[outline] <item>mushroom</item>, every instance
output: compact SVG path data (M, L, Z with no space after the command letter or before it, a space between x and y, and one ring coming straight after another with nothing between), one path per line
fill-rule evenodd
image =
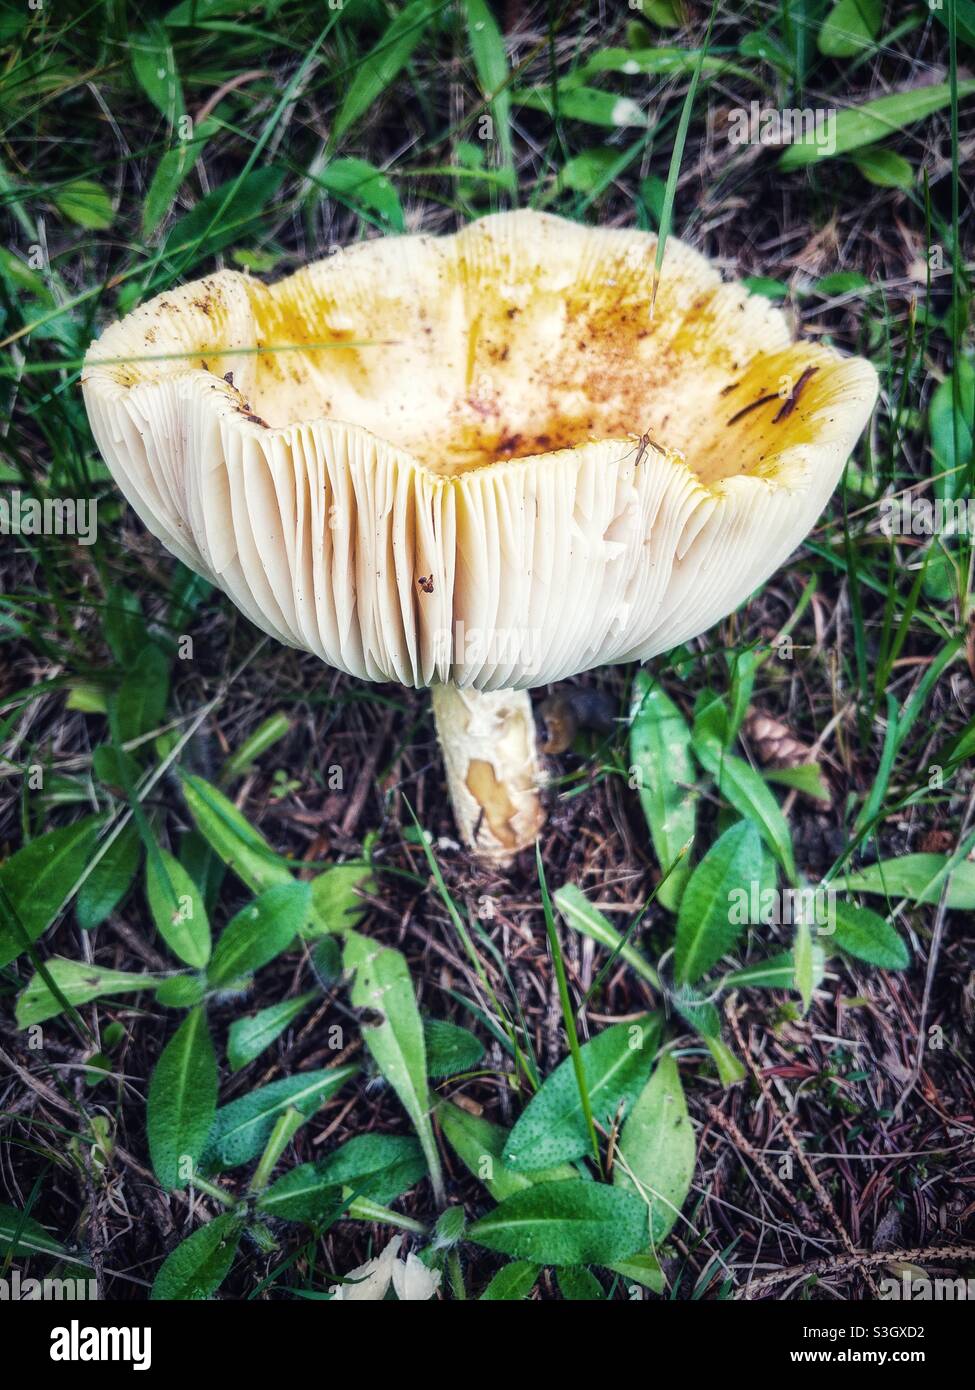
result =
M735 608L787 558L819 516L873 407L878 383L871 364L817 343L793 341L783 313L722 276L701 254L670 238L653 298L656 237L639 231L588 228L545 214L523 211L484 217L453 236L384 238L355 244L269 287L245 274L225 270L156 297L107 329L87 354L82 386L94 436L119 486L148 528L181 560L222 588L260 629L358 678L429 688L456 821L467 845L502 862L535 840L542 824L540 768L529 689L607 664L647 660L704 631Z

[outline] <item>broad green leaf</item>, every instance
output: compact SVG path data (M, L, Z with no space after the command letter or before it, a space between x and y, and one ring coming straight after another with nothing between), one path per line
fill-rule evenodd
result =
M173 125L184 109L183 96L172 47L165 30L159 23L153 23L143 34L129 34L126 45L137 80L148 98L169 124Z
M468 1238L473 1242L517 1259L552 1265L605 1264L631 1256L648 1242L647 1208L643 1200L626 1191L595 1182L569 1181L538 1184L511 1196L468 1229Z
M712 729L696 722L692 736L694 753L705 770L714 778L721 795L743 816L754 821L763 838L776 855L790 881L796 882L796 871L790 831L778 803L761 776L747 763L726 751Z
M971 357L959 356L954 371L957 383L950 374L938 385L932 396L928 414L928 427L930 435L936 497L944 499L958 497L964 490L964 471L971 462L973 449L973 428L975 424L975 366Z
M699 979L736 944L745 926L733 911L733 894L739 891L751 892L751 884L761 882L762 854L759 834L751 820L743 820L731 826L711 847L696 868L684 892L678 916L675 941L675 974L678 982L692 984Z
M810 797L828 804L832 801L832 795L818 764L810 763L782 769L767 769L765 774L768 780L791 789L795 789Z
M203 1007L199 1006L188 1015L165 1047L153 1072L148 1091L147 1120L148 1144L155 1174L165 1189L184 1188L195 1169L214 1120L218 1087L217 1063Z
M620 1134L618 1155L613 1174L615 1184L639 1194L650 1206L651 1240L655 1246L666 1238L677 1219L693 1178L696 1146L677 1065L672 1055L666 1052L660 1059L649 1081L633 1106Z
M655 684L645 670L638 670L634 678L631 705L630 754L631 776L636 778L642 808L649 827L655 852L662 871L666 872L694 837L696 816L695 768L691 754L691 734L681 712L659 684ZM670 911L676 911L690 872L689 854L660 885L657 900Z
M82 228L89 230L103 230L108 228L114 219L114 212L110 195L99 183L89 179L77 179L59 188L52 195L55 206L62 215Z
M513 90L511 94L513 102L517 105L540 111L551 117L557 112L560 118L573 120L608 128L637 127L646 128L648 123L647 113L631 98L589 87L569 85L560 86L556 102L549 87Z
M702 55L696 50L671 47L637 48L612 47L599 50L572 74L572 82L586 82L590 76L610 71L626 75L688 73L693 71L699 62L703 73L730 73L744 77L752 76L746 68L730 63L727 59L707 54Z
M480 1296L480 1301L520 1301L528 1297L535 1285L540 1269L539 1265L530 1261L511 1261L500 1269L493 1277Z
M725 976L722 983L725 988L765 988L789 990L797 989L795 974L795 962L792 950L787 950L732 972ZM822 980L825 968L825 953L820 945L813 943L813 988L818 987Z
M235 1167L247 1162L261 1152L280 1114L290 1106L306 1117L312 1115L359 1070L354 1063L332 1069L306 1072L261 1087L219 1109L201 1161L204 1165L225 1168Z
M236 1073L256 1058L318 997L318 991L310 991L266 1008L253 1015L236 1020L230 1026L227 1044L227 1055L231 1071Z
M243 1230L243 1218L235 1212L228 1212L215 1218L192 1234L173 1250L159 1270L149 1295L151 1300L204 1300L214 1293L229 1273Z
M290 882L269 888L235 916L224 929L214 949L207 971L210 986L218 987L252 974L289 948L309 915L310 887L307 883Z
M856 291L868 291L874 288L869 278L858 272L850 271L840 271L821 277L813 287L813 292L824 297L847 294Z
M363 209L374 212L394 231L401 232L405 229L403 212L397 192L388 175L363 159L350 157L332 160L316 177L316 182L340 201L356 210Z
M155 926L170 949L182 960L196 969L204 969L210 957L211 937L208 916L201 896L194 882L181 863L167 851L159 848L160 872L153 855L146 858L146 896Z
M157 728L164 718L168 696L169 680L169 662L159 647L149 643L144 647L125 676L115 698L118 715L119 738L125 743Z
M185 260L187 267L203 257L209 257L233 243L244 239L258 230L265 210L278 191L284 176L284 170L271 166L255 169L240 179L231 179L203 197L169 229L164 244L166 256Z
M566 1265L559 1268L557 1275L557 1281L560 1292L564 1301L604 1301L606 1297L605 1290L593 1273L583 1265Z
M613 1262L606 1267L630 1283L644 1286L657 1293L663 1293L665 1288L665 1279L657 1257L651 1252L633 1255L623 1260Z
M291 870L281 861L267 842L222 792L199 776L183 775L183 790L187 805L201 834L214 851L255 894L280 883L293 882Z
M567 160L561 170L561 183L563 187L581 193L588 194L602 187L607 179L612 177L612 171L619 161L619 151L601 146L600 148L584 150Z
M714 1061L720 1082L726 1088L736 1084L743 1079L746 1073L744 1065L722 1038L718 1037L706 1037L704 1041Z
M380 40L360 62L353 75L333 124L331 143L333 148L352 126L386 91L409 59L422 38L434 10L433 0L411 0L393 19Z
M200 158L209 139L218 128L216 123L208 120L199 125L191 139L178 141L160 157L145 195L142 217L143 237L150 238L173 209L180 190L195 164Z
M370 865L362 861L351 861L330 867L311 881L311 910L309 920L301 934L309 940L327 933L341 933L358 926L369 907L359 895L359 891L368 892L374 887Z
M186 973L167 977L160 982L156 991L156 999L159 1004L173 1008L191 1008L202 1001L206 993L206 977L196 973L190 974Z
M343 1189L382 1204L390 1203L414 1186L426 1174L426 1162L419 1143L408 1137L367 1134L349 1140L325 1159L300 1165L276 1181L259 1199L258 1205L262 1211L285 1220L306 1222L313 1225L322 1222L337 1205Z
M157 987L157 981L150 975L117 971L75 960L52 958L45 963L46 970L63 997L72 1005L77 1006L105 996L113 996ZM16 1010L16 1020L19 1027L24 1028L61 1014L63 1010L62 1002L50 991L46 982L40 974L34 974L19 998Z
M883 0L838 0L824 18L819 29L818 46L821 53L827 56L839 58L856 56L872 48L880 29L884 9Z
M30 1256L38 1253L47 1254L74 1265L89 1265L90 1261L68 1254L62 1243L50 1235L34 1218L10 1206L0 1204L0 1254L7 1256Z
M501 150L503 163L506 169L513 170L513 149L510 127L510 92L508 86L510 71L504 37L487 0L464 0L467 23L468 39L482 94L489 102L497 140Z
M575 1159L590 1151L590 1141L571 1056L555 1069L526 1107L511 1132L503 1154L505 1166L525 1173ZM593 1119L607 1128L629 1108L650 1075L659 1039L660 1023L658 1015L647 1015L641 1020L610 1026L580 1049Z
M630 945L599 909L590 903L578 885L566 884L554 894L553 900L564 920L571 928L589 937L613 952L618 951L620 957L653 986L659 989L660 983L656 972L637 949Z
M118 835L95 865L80 889L75 904L75 911L79 927L85 931L93 930L107 919L129 890L138 869L141 855L141 840L134 823L130 822L121 829Z
M909 967L910 954L904 940L890 923L871 910L843 902L836 902L834 906L835 916L835 930L831 942L844 953L875 966L887 969L902 970Z
M950 85L946 83L917 87L840 110L835 119L835 141L830 141L828 149L822 142L822 130L804 133L804 137L787 148L780 157L779 166L786 170L798 168L821 159L844 154L882 140L891 134L922 120L951 103ZM975 93L975 79L966 79L958 83L959 102Z
M915 179L915 173L910 163L901 155L891 150L880 147L868 147L853 155L852 159L855 166L868 182L877 186L907 190L912 189Z
M808 922L802 915L795 925L793 941L793 956L795 964L795 983L803 1004L803 1013L808 1012L812 999L815 968L811 930Z
M530 1173L522 1173L506 1168L502 1156L510 1132L447 1101L442 1101L437 1107L437 1117L444 1134L451 1146L474 1176L478 1178L497 1201L501 1201L540 1182L579 1179L581 1174L568 1163Z
M937 904L940 900L949 860L947 856L927 853L915 853L876 863L844 875L843 885L847 890L895 898L904 897L920 903ZM975 909L975 860L961 860L948 876L947 907L954 910L970 911Z
M466 1029L445 1021L425 1018L423 1024L428 1076L435 1077L450 1076L469 1071L475 1067L484 1055L484 1046L476 1036Z
M349 997L355 1008L373 1011L380 1021L362 1024L363 1040L381 1072L399 1097L415 1128L426 1156L434 1189L439 1199L441 1184L440 1163L430 1119L430 1105L423 1026L406 960L399 951L379 945L357 932L348 932L342 960L345 968L354 974Z
M0 898L0 967L10 963L25 949L24 933L28 941L34 941L43 934L66 902L88 863L103 818L94 814L68 826L38 836L16 852L0 866L0 885L4 891ZM9 917L10 909L14 912L22 932Z

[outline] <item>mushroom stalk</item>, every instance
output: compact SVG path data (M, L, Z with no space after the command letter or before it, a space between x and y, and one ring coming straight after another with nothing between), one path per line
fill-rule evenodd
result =
M477 853L500 862L507 862L519 851L533 844L545 819L538 795L540 771L531 701L527 690L506 690L486 692L449 685L435 685L431 691L436 728L443 755L450 798L462 840Z

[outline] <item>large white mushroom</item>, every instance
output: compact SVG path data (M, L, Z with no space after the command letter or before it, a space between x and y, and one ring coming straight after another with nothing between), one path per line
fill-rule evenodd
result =
M227 270L157 297L109 328L89 351L82 379L94 436L119 486L148 528L179 558L222 588L260 629L358 678L430 688L457 823L467 844L502 861L533 841L540 827L539 767L528 689L606 664L646 660L704 631L742 602L797 546L820 514L873 407L878 383L870 363L791 336L782 312L721 276L705 257L670 239L652 309L656 237L636 231L586 228L545 214L519 212L486 217L453 236L385 238L353 245L272 286Z

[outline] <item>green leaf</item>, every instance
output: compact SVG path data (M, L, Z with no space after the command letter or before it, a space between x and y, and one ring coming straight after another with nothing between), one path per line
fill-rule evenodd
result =
M584 150L567 160L561 170L561 182L563 187L584 194L592 193L604 186L606 180L612 176L611 172L619 160L619 151L601 146L600 148Z
M150 1293L150 1300L204 1300L215 1292L230 1271L243 1229L243 1220L236 1212L228 1212L217 1217L196 1231L173 1250L159 1270Z
M218 987L252 974L289 948L309 915L310 887L307 883L290 882L269 888L235 916L224 929L215 947L207 971L210 986Z
M153 1072L148 1092L147 1121L148 1143L154 1171L165 1189L182 1189L195 1170L215 1117L218 1086L217 1064L204 1010L200 1005L188 1015L165 1047Z
M835 142L831 141L829 150L822 143L822 130L805 132L803 138L789 146L779 158L779 167L785 170L795 169L824 158L845 154L884 139L891 134L919 121L950 104L951 95L949 83L914 88L877 99L858 107L849 107L839 111L835 119ZM975 92L975 78L958 82L959 101Z
M173 125L184 109L183 97L172 46L164 29L159 23L153 23L144 34L129 34L126 45L136 78L148 98L169 124Z
M119 738L125 743L153 730L162 723L168 699L169 679L169 661L158 646L149 643L142 649L133 665L125 676L115 698L118 715Z
M712 728L696 719L692 737L694 753L704 768L715 780L721 795L743 816L754 821L762 837L776 855L790 881L796 882L796 872L790 832L780 807L761 776L747 762L727 752Z
M437 1107L437 1118L448 1142L471 1172L478 1178L497 1201L501 1201L540 1182L579 1179L581 1174L568 1163L528 1174L508 1169L503 1163L503 1152L511 1132L446 1101L442 1101Z
M876 186L909 190L914 186L915 174L910 163L901 155L891 150L880 147L867 147L853 156L854 165L867 181Z
M679 74L692 72L700 61L702 73L730 73L744 77L751 77L748 69L731 63L724 58L703 54L698 50L672 47L634 48L609 47L598 51L573 73L572 80L582 82L595 75L609 71L631 76L642 74Z
M371 867L363 861L350 861L327 869L311 881L311 914L303 932L304 937L312 939L327 933L342 933L359 925L368 910L368 906L359 895L360 891L365 892L371 891L374 885Z
M201 1161L206 1166L232 1168L247 1162L261 1152L280 1114L291 1105L306 1117L314 1113L358 1071L357 1065L348 1064L328 1070L310 1071L263 1086L219 1109Z
M88 863L103 818L94 814L66 827L38 836L13 854L0 868L0 925L0 967L9 964L25 949L24 933L28 941L34 941L43 934L66 902ZM9 917L8 905L16 914L22 932Z
M566 884L555 892L553 900L566 923L573 929L615 952L655 988L660 988L660 982L656 972L637 949L631 946L599 909L589 902L577 884Z
M508 87L510 72L505 41L494 15L486 0L465 0L468 40L482 94L489 102L497 140L500 146L504 166L511 171L513 165L513 149L510 127L510 92Z
M750 894L751 884L761 882L762 868L761 840L751 820L743 820L731 826L712 846L696 868L685 890L678 917L675 941L675 974L678 982L692 984L699 979L736 944L746 923L735 920L732 895L740 890Z
M883 0L837 0L830 12L825 16L819 29L818 42L819 51L824 55L837 58L856 56L872 48L879 32L883 14Z
M850 271L840 271L821 277L814 286L813 290L816 294L825 297L847 294L854 291L870 291L873 287L869 278L858 272Z
M656 1256L650 1252L633 1255L623 1260L613 1262L606 1267L619 1275L630 1283L644 1286L657 1293L663 1293L666 1285L662 1269Z
M616 1184L641 1196L650 1206L651 1241L655 1246L666 1238L676 1221L691 1184L695 1163L696 1145L677 1066L672 1055L665 1052L627 1118L620 1135L618 1156L613 1175Z
M828 804L832 801L832 795L818 764L810 763L782 769L767 769L765 774L768 780L791 789L795 789L812 798Z
M679 709L658 684L654 684L646 671L638 670L634 678L631 705L630 756L631 774L636 776L641 805L649 827L656 855L662 870L666 872L695 834L696 811L695 772L691 751L691 734ZM690 873L690 859L686 856L660 885L657 901L671 911L676 911Z
M932 396L928 414L928 425L931 441L935 494L942 499L958 497L964 482L964 471L971 462L973 450L973 427L975 423L975 365L970 357L958 356L954 372L957 383L950 374L938 386ZM955 407L956 392L958 405L957 413Z
M408 1137L368 1134L351 1139L322 1161L300 1165L277 1180L258 1200L259 1208L273 1217L315 1225L322 1223L340 1202L343 1189L376 1202L388 1204L410 1189L425 1175L427 1166L419 1143Z
M236 1020L230 1026L227 1044L227 1055L231 1071L236 1073L265 1051L309 1004L319 997L318 992L314 990L263 1009L251 1016Z
M352 126L385 92L408 61L420 41L433 13L433 0L411 0L393 19L382 38L362 60L346 90L344 98L333 123L331 146L335 146Z
M484 1046L476 1036L466 1029L445 1021L429 1019L423 1021L427 1074L432 1077L451 1076L472 1070L484 1055Z
M902 970L910 966L910 955L906 943L891 924L872 910L837 901L834 905L835 927L832 941L844 954L885 969Z
M706 1037L704 1041L714 1061L720 1083L726 1088L736 1084L743 1079L746 1073L743 1064L721 1037Z
M68 1254L63 1244L49 1234L35 1219L11 1206L0 1204L0 1253L6 1256L29 1256L39 1253L51 1255L75 1265L88 1265L89 1261Z
M191 1008L202 1001L206 992L206 981L204 976L195 973L191 974L170 975L159 983L156 992L156 999L159 1004L173 1008Z
M94 867L80 889L76 900L75 911L79 927L84 931L91 931L105 921L127 893L138 869L141 855L141 841L134 822L124 826Z
M77 225L88 230L103 230L108 228L114 219L114 212L110 195L101 185L90 179L77 179L54 191L53 203L61 214Z
M742 278L742 284L753 294L757 294L772 300L786 299L790 291L788 285L768 277L750 276Z
M147 974L117 971L79 961L60 958L53 958L46 962L46 971L68 1004L77 1006L99 998L155 988L157 981ZM16 1010L16 1020L19 1027L24 1028L61 1014L64 1007L58 997L50 991L44 977L35 973L19 997Z
M218 127L214 121L205 121L198 126L193 138L180 141L163 153L159 160L145 195L142 217L142 231L145 238L151 238L168 214L172 212L179 192L193 167L202 155L208 140Z
M405 230L403 211L396 189L387 175L365 160L351 157L332 160L323 171L316 176L316 183L355 211L365 209L374 212L394 231L401 232Z
M480 1296L480 1301L521 1301L528 1297L535 1285L540 1269L539 1265L530 1261L511 1261L500 1269L493 1277Z
M382 947L357 932L348 932L342 961L346 969L355 973L349 995L354 1008L374 1011L381 1021L374 1023L364 1022L362 1028L363 1040L377 1065L402 1102L416 1130L428 1162L432 1184L439 1201L442 1183L439 1158L431 1124L423 1027L406 961L400 952L392 948Z
M630 1256L646 1244L648 1237L647 1207L639 1198L620 1189L593 1182L569 1181L537 1184L510 1197L468 1229L468 1238L473 1242L512 1257L551 1265L604 1264Z
M590 1150L590 1141L571 1058L566 1058L552 1073L526 1107L511 1132L504 1151L504 1164L511 1169L528 1172L580 1157ZM581 1048L582 1065L594 1120L608 1128L621 1112L625 1112L642 1089L650 1073L659 1039L660 1021L657 1015L646 1015L642 1020L611 1026Z
M551 87L512 90L512 102L518 105L543 112L553 118L556 112L561 119L571 119L611 129L635 127L647 128L648 122L647 113L631 98L589 87L569 85L559 87L557 101L553 101Z
M945 855L916 853L876 863L846 874L843 881L848 890L893 898L904 897L920 903L938 904L950 859ZM953 910L975 910L975 861L961 860L948 877L947 907Z
M159 872L154 856L146 856L146 894L152 918L160 935L177 957L196 969L205 969L210 957L211 937L208 915L197 886L181 863L167 851L160 848L158 852L163 872Z
M258 230L266 207L278 192L284 176L284 170L271 166L253 170L242 178L229 180L205 196L172 226L165 239L164 247L167 257L185 258L187 267L205 256L209 257L236 241L243 240Z
M797 989L794 954L791 949L732 972L723 979L724 988L765 988L789 990ZM825 953L820 945L813 943L813 988L818 987L823 978L825 966Z
M803 1013L808 1012L812 999L814 983L815 966L812 937L809 922L801 915L795 925L793 944L793 954L795 965L795 983L803 1004Z
M557 1276L558 1287L563 1299L567 1301L605 1301L606 1295L602 1286L589 1269L581 1265L567 1265L559 1268Z
M203 837L215 852L255 894L280 883L292 883L292 872L281 861L264 838L216 787L196 775L184 775L182 786L187 805Z

